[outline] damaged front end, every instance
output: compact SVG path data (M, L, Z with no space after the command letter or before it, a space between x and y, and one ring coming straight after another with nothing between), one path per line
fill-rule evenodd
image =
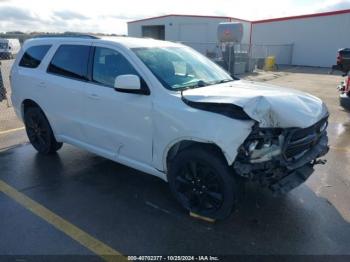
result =
M251 133L244 142L239 149L236 160L233 165L235 172L239 175L251 181L257 181L263 186L267 187L276 193L286 193L302 183L313 173L315 164L324 164L326 161L318 159L329 151L327 133L328 115L308 128L260 128L257 122L254 126Z
M328 145L327 128L329 114L326 105L319 99L311 95L294 90L278 88L262 84L244 81L236 81L226 85L205 87L182 91L182 99L188 106L222 115L237 120L247 120L255 122L251 132L237 151L237 155L232 166L236 174L251 181L257 181L262 185L267 187L276 193L286 193L302 183L313 173L315 164L321 164L325 162L319 159L327 153L329 149Z

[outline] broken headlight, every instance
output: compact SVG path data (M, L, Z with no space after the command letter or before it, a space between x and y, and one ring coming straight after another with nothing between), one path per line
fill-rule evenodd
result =
M252 163L256 163L268 161L272 159L272 158L281 154L282 146L284 142L284 137L282 134L282 130L278 129L259 129L252 132L250 136L245 141L241 148L247 160Z

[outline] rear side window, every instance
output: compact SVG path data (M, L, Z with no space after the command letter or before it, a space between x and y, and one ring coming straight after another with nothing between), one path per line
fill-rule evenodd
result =
M87 80L89 54L90 50L90 46L82 45L61 45L56 52L49 66L47 71L55 74L71 78L82 80Z
M51 46L52 45L40 45L36 46L33 46L27 49L22 57L20 61L19 66L23 67L32 68L37 68L40 64L43 58L44 58Z

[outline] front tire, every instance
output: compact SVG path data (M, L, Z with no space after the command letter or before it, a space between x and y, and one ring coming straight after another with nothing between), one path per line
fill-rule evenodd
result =
M24 122L27 134L29 140L33 146L39 153L44 154L51 154L56 152L62 147L63 143L57 142L54 136L53 132L49 123L46 117L40 108L35 107L31 107L26 109L24 115Z
M168 176L168 181L172 192L177 200L185 209L198 215L215 219L225 219L230 215L234 207L236 200L237 189L235 179L225 159L217 152L205 147L193 147L184 150L177 155L169 165Z

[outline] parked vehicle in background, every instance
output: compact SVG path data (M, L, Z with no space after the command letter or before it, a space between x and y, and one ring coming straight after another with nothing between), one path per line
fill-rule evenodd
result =
M157 40L121 37L117 38L65 37L38 38L26 41L13 66L11 74L12 100L17 115L24 121L29 139L36 150L43 154L55 153L65 142L158 177L169 182L170 188L178 202L187 210L202 216L218 219L226 218L233 210L242 181L254 181L276 193L285 193L304 182L312 173L314 165L324 162L319 159L328 152L327 124L329 113L324 103L314 96L294 90L235 79L212 61L190 48L180 44Z
M350 48L343 48L338 50L337 60L337 64L332 67L333 70L337 70L342 71L345 78L337 87L340 92L339 101L340 99L340 105L345 109L350 110L350 73L349 75L350 69Z
M20 50L21 46L19 40L17 39L8 39L0 38L0 59L13 59Z
M343 108L350 111L350 77L349 73L347 73L344 80L342 81L341 82L339 86L338 84L338 89L340 92L339 98L340 104Z
M350 71L350 48L343 48L338 50L336 65L333 66L332 69L341 71L346 74Z

